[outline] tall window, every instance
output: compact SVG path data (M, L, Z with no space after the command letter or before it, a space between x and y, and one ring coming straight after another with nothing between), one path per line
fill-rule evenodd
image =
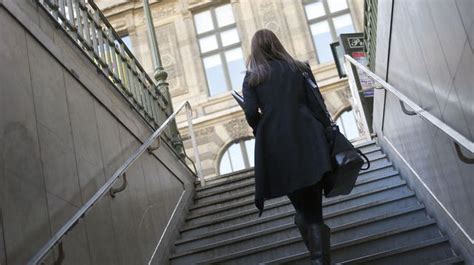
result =
M312 0L310 1L306 1L304 6L306 15L308 21L319 63L325 63L333 61L330 45L330 43L337 41L338 34L347 33L352 33L354 30L352 19L346 0Z
M195 14L194 17L195 26L203 65L205 70L207 81L210 96L214 96L233 89L240 90L245 73L245 68L239 35L236 26L231 4L226 4L210 8L210 9Z
M255 141L252 137L252 139L240 140L237 142L230 145L223 154L220 159L219 164L219 173L222 174L230 173L236 171L246 169L254 166L254 145Z
M336 121L336 123L339 127L341 132L345 135L348 140L351 140L359 137L359 133L355 117L351 108L350 110L345 111L340 115Z

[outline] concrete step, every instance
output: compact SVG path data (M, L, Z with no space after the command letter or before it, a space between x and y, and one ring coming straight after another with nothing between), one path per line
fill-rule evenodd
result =
M370 255L365 256L346 261L340 263L341 265L356 264L379 265L418 264L426 264L436 262L443 260L450 260L454 257L456 257L452 251L447 236L441 236L434 238L421 241L407 246L397 247Z
M209 186L214 186L214 185L218 186L224 182L228 181L229 180L241 177L241 175L245 175L248 171L252 171L254 169L245 169L243 170L234 172L206 179L206 186L202 187L200 181L196 179L195 183L196 191L199 191L203 189L209 188ZM381 151L381 148L376 145L374 141L369 141L360 145L356 146L358 148L364 153L370 153L376 151Z
M209 210L213 208L217 208L236 203L244 201L249 198L254 196L254 189L252 189L252 186L247 186L247 188L243 188L244 191L229 196L206 199L205 201L199 200L195 201L193 205L188 210L193 211L197 209L201 209L203 211ZM373 161L374 169L372 169L376 171L380 168L384 168L387 166L388 162L386 155L381 155L378 159ZM365 177L362 175L369 174L374 171L369 171L361 173L361 179Z
M331 248L335 262L339 262L354 257L358 257L378 252L382 249L389 249L398 246L408 245L417 242L417 237L427 237L434 238L438 230L433 220L429 219L417 223L398 228L387 230L382 233L372 234L342 242L331 242ZM193 263L200 264L256 264L277 257L285 257L289 255L300 253L305 247L299 235L256 247L246 249L241 251L230 253L204 260L194 260ZM185 264L183 263L171 263L174 264Z
M198 208L191 206L190 212L187 214L191 217L197 215L209 213L213 213L215 211L224 211L239 207L246 205L254 204L254 196L249 196L246 200L239 202L233 202L226 206L222 206L222 207L210 205L202 207L198 207ZM386 175L398 173L396 172L391 165L389 165L376 169L359 174L358 181L363 181L366 179L371 179L376 178L381 176L379 175ZM278 200L278 198L274 199L270 199L264 203L271 202L274 200Z
M231 179L232 181L226 185L219 185L213 188L203 189L196 190L196 195L194 196L194 200L205 199L203 198L211 197L215 195L224 194L224 195L230 191L236 189L244 188L251 185L256 183L250 179L254 179L247 174L243 174L241 180L235 179ZM383 155L381 150L379 149L368 154L368 158L372 161L372 158L377 158ZM360 173L362 174L365 172L363 171Z
M449 265L453 264L458 265L463 265L465 264L464 259L462 256L458 256L456 255L452 257L450 257L445 259L430 263L430 265Z
M216 187L218 188L197 191L194 197L195 203L202 203L207 201L211 201L219 196L225 197L237 194L239 190L240 191L245 191L250 190L254 187L255 181L254 183L254 178L246 178L239 181L232 182L232 184ZM372 153L368 155L369 159L372 160L372 157L377 158L381 157L383 155L380 150ZM364 174L364 170L360 173Z
M192 249L188 249L181 251L172 257L184 260L195 261L207 258L211 258L217 255L224 255L228 253L238 252L247 249L255 248L273 242L299 236L299 231L292 222L278 226L273 226L263 230L227 239L220 241L198 246ZM398 227L401 228L403 225L402 220L412 220L420 222L428 220L427 216L421 211L414 215L405 216L403 215L421 209L418 207L410 207L405 211L394 211L383 216L367 218L355 222L337 226L331 226L331 239L333 243L346 242L358 236L347 236L354 234L359 234L363 236L369 234L383 233Z
M329 217L338 212L342 212L346 211L347 216L342 216L337 219L341 219L333 222L338 225L350 222L368 216L373 216L402 207L410 206L418 203L414 197L414 194L404 183L396 186L380 188L376 190L366 192L359 194L355 194L350 198L339 198L323 203L323 213L325 218ZM257 213L259 209L253 209L247 212L234 215L230 215L204 223L196 224L192 226L185 225L180 231L181 235L180 239L184 239L201 235L234 226L244 229L238 225L247 223L254 225L260 222L264 223L270 221L267 219L277 219L294 214L294 208L289 202L279 202L267 205L264 213L259 219ZM336 212L335 208L328 210L328 206L341 203L349 203L353 206L341 207ZM363 197L367 200L361 200L359 205L355 205L349 202L357 196ZM274 225L269 223L267 226Z
M217 177L213 180L212 181L208 180L206 181L206 185L204 186L200 186L200 182L199 180L195 180L195 191L198 192L216 188L224 185L236 182L247 179L248 178L253 178L254 174L254 170L253 168L249 168L244 170L223 175Z
M400 209L386 214L364 219L350 223L341 225L337 228L332 228L333 238L340 240L348 240L348 237L361 236L373 232L381 231L387 227L396 227L400 225L404 222L412 222L424 220L428 218L425 213L423 205L416 205L409 207ZM286 229L293 229L292 233L299 234L294 224L294 212L286 217L281 224L265 223L268 225L260 226L256 225L242 229L235 229L231 231L216 233L209 235L202 235L195 237L176 241L176 253L181 253L185 251L189 251L193 249L202 248L206 245L224 245L226 241L239 238L242 240L243 237L252 238L251 235L260 235L270 228L275 228L280 227L283 232ZM330 226L334 217L325 221ZM255 244L254 242L249 242L250 245ZM347 230L351 229L349 234ZM339 232L347 231L343 233Z
M459 257L448 256L451 254L448 240L446 236L442 236L405 246L397 247L377 253L359 258L337 262L338 265L353 264L361 264L394 265L405 264L409 265L414 264L427 264L433 261L445 260L448 262L452 261L454 262L459 261ZM303 252L265 262L258 263L262 265L284 264L291 265L305 265L309 263L309 254L307 250L303 251ZM335 260L340 260L336 253L331 253L332 257L332 263L335 263ZM452 263L439 263L442 264L452 264Z
M228 214L235 213L239 213L243 211L253 209L255 208L254 201L254 193L252 193L246 201L234 204L230 204L224 207L219 208L215 208L208 211L192 211L187 215L186 220L188 222L198 222L205 219L220 217ZM385 175L381 174L377 176L370 178L359 178L356 185L351 193L355 193L363 191L365 189L371 189L395 183L401 181L401 179L396 171L393 171ZM250 190L254 191L254 187L251 185ZM287 199L287 196L280 196L284 199ZM323 200L327 200L325 197Z
M198 198L201 196L206 196L207 191L211 192L215 190L219 190L223 186L228 186L233 183L236 184L239 182L245 181L250 178L253 178L253 168L247 169L237 172L227 174L222 176L216 177L211 181L207 180L206 185L204 186L196 185L196 194ZM366 152L370 160L377 159L383 155L382 151L379 147L375 146L376 147ZM365 172L366 171L361 171L361 174ZM372 167L367 171L371 171ZM199 182L198 180L196 180L196 183Z

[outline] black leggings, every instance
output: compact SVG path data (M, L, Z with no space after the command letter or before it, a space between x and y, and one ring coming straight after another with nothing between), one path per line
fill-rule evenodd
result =
M323 221L322 210L322 181L320 181L314 185L302 188L291 193L287 195L294 207L296 211L299 211L302 215L307 224L314 223L318 223Z

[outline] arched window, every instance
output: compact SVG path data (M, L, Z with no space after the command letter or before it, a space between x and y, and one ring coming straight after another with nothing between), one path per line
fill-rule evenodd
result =
M247 139L241 139L229 145L222 155L219 162L219 174L225 174L244 169L249 168L254 166L254 148L255 138Z
M345 135L348 140L351 140L359 137L359 133L355 117L353 113L352 109L349 109L345 111L337 118L336 123L339 127L341 132Z

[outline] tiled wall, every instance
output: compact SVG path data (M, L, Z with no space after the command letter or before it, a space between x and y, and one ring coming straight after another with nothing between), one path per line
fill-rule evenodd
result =
M40 9L36 8L33 1L20 1L20 8L15 8L15 1L5 1L11 6L0 6L0 191L3 228L0 263L6 258L9 264L24 264L105 182L151 132L114 89L93 67L61 31L56 29ZM192 173L164 146L158 150L155 155L145 154L127 171L128 187L113 199L107 195L100 200L77 226L64 239L65 260L63 264L145 264L151 256L183 191L191 189L194 181ZM20 15L25 9L41 19L42 23L28 23L28 16L17 16L7 11L13 11ZM189 202L187 193L178 210L178 215ZM6 257L2 256L5 243Z
M436 0L430 1L395 0L391 1L379 1L379 11L376 73L383 78L388 77L388 82L432 114L472 141L474 137L474 2L467 0ZM465 164L457 157L452 139L440 130L418 116L409 116L403 113L397 98L389 93L377 92L375 109L376 115L374 127L378 133L379 139L385 150L390 153L401 171L428 207L432 214L440 220L440 224L456 243L457 247L472 261L474 254L474 195L471 190L474 185L474 165ZM393 19L390 33L390 22L393 2ZM465 150L467 156L474 157Z

